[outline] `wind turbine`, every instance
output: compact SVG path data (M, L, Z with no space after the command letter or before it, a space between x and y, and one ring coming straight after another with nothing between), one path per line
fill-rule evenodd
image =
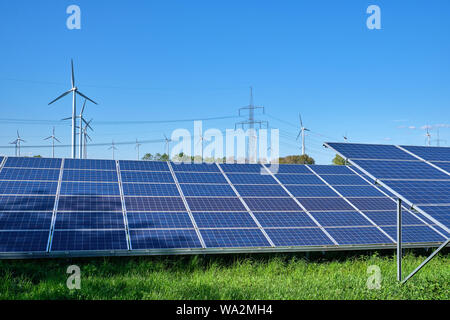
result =
M201 162L203 162L203 142L205 139L203 135L202 134L201 129L199 129L199 141L197 142L198 143L196 144L201 143Z
M108 148L108 150L112 150L112 158L114 161L115 157L115 150L117 150L117 148L115 146L114 141L112 141L111 147Z
M165 141L166 148L168 159L169 161L170 159L170 142L173 140L169 139L164 133Z
M83 158L86 159L87 159L87 139L89 139L89 141L92 141L91 137L88 135L87 130L89 127L93 132L93 130L90 125L93 119L89 120L83 128L82 126L83 142Z
M97 105L97 103L81 93L75 85L74 69L73 64L73 58L71 61L71 82L72 88L59 96L48 104L48 106L70 93L72 93L73 97L72 98L72 118L71 116L72 122L72 147L71 156L72 158L76 158L76 96L77 94L86 99Z
M305 131L310 131L310 130L304 127L303 124L301 116L301 114L299 114L300 126L300 130L296 139L297 141L300 136L301 136L302 140L302 155L306 154L305 153Z
M137 149L137 160L140 160L139 150L141 145L143 145L139 143L137 139L136 138L136 142L135 149Z
M426 132L425 136L427 141L427 146L431 146L431 135L429 131L429 127L427 124L426 128Z
M54 158L55 154L54 150L55 146L55 141L59 142L57 143L62 143L56 138L55 133L55 127L53 127L52 135L44 139L45 140L51 139L52 141L52 158Z
M15 156L19 156L20 158L20 146L21 142L27 142L21 138L19 134L19 132L17 129L17 138L12 142L9 144L14 144L15 146Z
M348 136L347 131L344 136L343 134L343 138L346 143L348 142Z

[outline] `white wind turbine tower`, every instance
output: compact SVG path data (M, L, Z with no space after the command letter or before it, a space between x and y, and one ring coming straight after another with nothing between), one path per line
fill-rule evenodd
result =
M55 133L55 127L53 127L52 135L44 139L45 140L51 139L52 141L52 158L56 157L55 156L55 141L59 142L57 143L62 143L56 138Z
M137 160L140 160L140 147L142 144L138 142L138 139L136 139L135 149L137 150Z
M87 130L89 127L93 132L93 130L90 125L93 119L89 120L83 128L82 126L83 142L83 158L86 159L87 159L87 139L89 139L89 141L92 141L91 137L88 135Z
M431 135L429 131L429 127L427 124L426 129L426 134L425 134L427 142L427 146L431 146Z
M201 143L201 162L203 162L203 142L205 139L203 135L202 134L201 129L199 129L199 142L198 140L197 144L200 143Z
M15 156L19 156L20 158L20 150L21 142L27 142L21 138L19 134L19 132L17 129L17 138L12 142L9 144L14 144L15 146Z
M108 148L108 150L112 150L112 158L114 161L115 157L115 150L117 150L117 148L115 146L114 141L112 141L111 147Z
M72 93L73 97L72 98L72 118L71 116L72 122L72 147L71 156L72 158L76 158L76 117L77 119L76 112L76 96L77 94L90 101L95 104L97 104L97 103L81 93L75 85L75 81L73 64L73 60L71 60L71 80L72 88L55 99L48 104L50 105L65 96L70 93Z
M164 134L165 141L166 153L168 157L168 160L170 160L170 143L172 140L170 139Z
M306 154L305 153L305 131L310 131L310 130L304 127L303 124L301 116L301 114L299 114L300 126L300 130L298 135L296 139L297 141L300 136L301 136L302 140L302 155Z

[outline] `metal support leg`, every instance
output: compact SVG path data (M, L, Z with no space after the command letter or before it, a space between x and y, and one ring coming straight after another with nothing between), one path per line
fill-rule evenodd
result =
M445 247L449 244L450 240L450 238L449 238L425 260L412 272L401 282L402 284L409 280L412 276L416 273L424 266L438 253Z
M398 198L397 207L397 280L400 281L402 280L402 200Z

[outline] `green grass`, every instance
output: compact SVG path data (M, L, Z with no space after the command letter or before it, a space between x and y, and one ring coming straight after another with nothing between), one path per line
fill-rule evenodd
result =
M399 285L396 280L396 268L395 257L391 251L379 253L315 253L308 256L303 254L255 255L202 256L146 257L9 261L0 261L0 299L450 299L450 268L448 252L438 255L423 269L404 285ZM81 289L72 291L66 288L67 275L66 270L70 264L77 264L81 269ZM425 259L430 252L418 251L409 251L404 258L404 274L412 270ZM371 265L380 266L382 277L380 290L368 290L366 283L368 278L367 269Z

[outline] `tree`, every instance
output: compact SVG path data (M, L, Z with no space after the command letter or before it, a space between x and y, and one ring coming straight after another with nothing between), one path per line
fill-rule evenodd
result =
M304 155L292 155L284 157L279 159L279 163L282 164L315 164L315 160L311 157L306 154Z
M339 155L337 153L335 157L332 161L333 164L336 165L347 165L346 160Z
M34 158L42 158L42 156L40 155L35 155Z
M150 153L145 154L142 158L142 160L149 161L150 161L154 160L154 156Z

